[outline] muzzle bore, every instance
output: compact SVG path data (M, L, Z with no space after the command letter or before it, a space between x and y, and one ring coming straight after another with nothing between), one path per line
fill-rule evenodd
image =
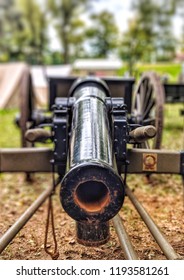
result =
M87 181L82 183L76 188L75 197L76 204L77 204L83 209L87 212L92 213L99 212L103 210L105 206L107 206L110 200L109 192L107 186L105 186L103 182L93 181Z

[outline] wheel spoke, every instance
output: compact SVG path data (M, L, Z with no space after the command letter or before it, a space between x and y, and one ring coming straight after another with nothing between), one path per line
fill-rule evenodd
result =
M141 106L141 101L140 94L137 95L136 103L137 107L136 106L137 112L138 115L142 115Z
M137 124L144 125L155 125L157 132L155 139L149 140L150 148L160 148L161 144L162 133L163 121L163 115L162 110L163 112L164 94L164 90L162 85L158 77L155 73L149 72L143 74L139 83L137 87L137 90L135 94L135 98L133 116Z
M154 93L153 88L153 86L149 84L149 85L147 89L147 94L145 95L144 106L143 113L145 111L148 106L148 105L150 101L153 97Z
M151 99L144 113L143 114L143 119L145 119L149 117L150 115L150 113L154 106L156 104L155 99Z
M140 86L140 110L142 114L143 112L144 103L145 93L145 89L144 84L143 82Z
M141 89L140 93L141 95L141 100L142 108L142 112L144 112L144 109L145 99L147 95L148 87L149 83L148 79L144 79L140 87Z
M142 124L145 126L147 125L151 125L155 126L155 121L156 121L154 117L150 118L148 118L143 120Z

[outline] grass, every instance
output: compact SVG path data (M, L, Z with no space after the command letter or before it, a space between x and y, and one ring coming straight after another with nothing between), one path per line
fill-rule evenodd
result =
M3 148L11 148L20 147L20 131L18 127L16 126L15 121L15 117L18 112L16 109L7 109L5 110L0 110L0 147Z
M149 64L145 64L137 63L134 68L134 72L136 79L139 79L140 75L144 72L151 71L157 72L159 76L167 76L170 83L171 82L177 82L182 69L181 68L181 64L177 63L165 63ZM128 70L126 66L124 66L118 71L118 75L123 76Z
M164 121L163 140L163 148L177 150L184 150L184 118L180 113L181 110L184 109L184 105L182 104L166 104L164 110Z
M178 80L179 75L181 72L181 64L171 63L166 64L158 63L156 64L147 64L141 65L143 64L138 65L138 68L140 73L148 71L154 71L160 75L158 76L162 76L166 75L168 78L170 83L171 82L177 82Z

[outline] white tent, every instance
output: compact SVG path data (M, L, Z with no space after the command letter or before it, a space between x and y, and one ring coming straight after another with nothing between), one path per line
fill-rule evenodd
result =
M20 86L22 81L22 77L25 70L28 66L26 64L22 63L12 63L8 64L0 64L0 108L6 108L15 107L19 106L19 100Z
M20 97L21 84L24 71L30 66L23 63L9 63L7 64L0 64L0 109L14 107L19 107ZM34 66L30 67L30 71L32 78L33 85L36 99L37 106L45 106L48 102L48 86L45 75L49 77L53 77L68 76L71 71L71 66L69 65L57 66Z

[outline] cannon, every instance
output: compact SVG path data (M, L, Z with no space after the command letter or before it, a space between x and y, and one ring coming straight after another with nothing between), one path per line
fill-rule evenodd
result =
M61 178L61 186L60 197L61 203L64 209L73 219L77 221L77 240L83 244L102 244L108 240L109 236L109 226L108 222L118 213L122 206L125 194L125 184L121 176L122 168L127 166L127 149L126 147L129 142L136 143L142 143L156 135L156 130L152 125L142 127L128 124L127 108L123 98L112 98L106 83L95 77L88 77L83 79L77 79L72 86L70 90L67 98L57 97L53 108L53 128L50 135L43 129L31 129L26 132L26 139L30 142L35 142L41 139L47 138L53 135L54 151L53 163L56 167Z
M62 180L61 185L60 199L64 209L71 217L77 221L78 240L83 243L88 242L102 242L108 238L108 228L107 223L120 209L123 203L124 195L124 185L122 180L118 173L115 155L114 141L112 134L112 125L114 127L113 120L109 120L109 115L113 110L113 102L110 97L108 89L104 82L90 78L76 82L71 89L68 99L57 98L54 111L54 141L55 145L54 154L54 162L59 166L58 170L61 175L65 174ZM124 114L123 123L122 136L127 137L127 130L125 108L121 113ZM59 136L64 129L63 139L59 140ZM67 119L71 119L71 124L68 128ZM122 102L117 105L115 101L115 106L124 105ZM93 233L87 229L92 228ZM124 147L124 158L126 151ZM64 114L66 117L59 117ZM70 136L67 142L68 133ZM62 143L66 143L65 148ZM63 163L64 169L61 168Z
M168 242L145 210L128 187L126 181L127 173L143 173L147 174L162 173L184 174L184 152L169 152L158 150L160 143L161 132L158 127L162 121L156 118L157 114L162 118L161 106L164 98L159 97L159 105L155 103L157 92L151 89L147 98L144 92L139 85L134 101L133 109L131 109L131 95L127 96L125 91L123 96L112 90L114 84L122 83L122 79L100 79L96 77L86 77L79 79L68 79L69 83L68 89L62 96L63 88L57 86L64 80L51 79L50 84L52 91L49 107L52 111L52 115L36 114L27 114L28 118L21 115L21 122L25 128L24 143L30 142L32 146L21 149L10 149L0 150L0 172L52 172L53 176L53 186L49 187L5 234L0 238L0 253L5 248L45 200L50 197L58 184L60 184L60 201L66 213L76 221L76 231L78 243L89 246L95 246L103 244L109 240L109 221L113 220L122 247L128 259L137 259L138 257L120 220L118 213L123 205L125 194L130 199L168 259L175 259L180 258ZM53 148L34 148L35 142L44 142L48 140L53 143ZM142 104L144 96L147 106ZM133 149L128 149L128 144L132 145ZM60 96L55 95L59 88ZM149 142L153 140L153 144L151 148ZM144 83L144 87L148 87L148 84ZM54 179L56 173L59 178ZM28 120L31 125L27 126ZM163 162L168 162L167 166ZM156 110L152 109L156 106Z

